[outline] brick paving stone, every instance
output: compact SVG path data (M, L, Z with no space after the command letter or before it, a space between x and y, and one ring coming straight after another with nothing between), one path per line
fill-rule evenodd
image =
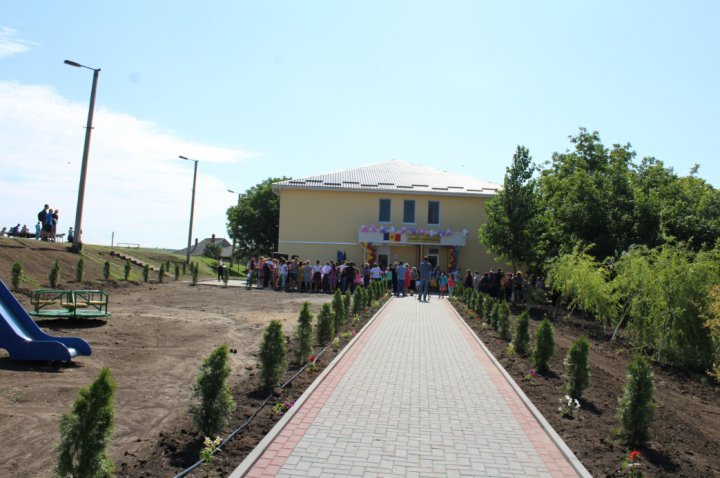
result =
M311 394L303 397L285 422L279 422L283 427L272 445L251 455L231 476L240 478L248 469L251 476L298 476L298 470L308 476L377 476L390 477L413 476L590 476L566 447L545 431L505 376L497 368L474 336L446 302L439 300L423 303L410 298L391 300L324 377ZM272 462L263 459L263 453L274 457ZM307 420L306 407L313 420Z

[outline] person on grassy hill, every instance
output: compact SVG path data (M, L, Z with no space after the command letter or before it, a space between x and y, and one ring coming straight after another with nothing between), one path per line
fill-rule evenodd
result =
M47 241L51 239L53 222L53 209L50 208L46 210L45 215L43 219L42 230L42 240Z
M56 209L52 214L53 222L52 220L51 235L52 241L54 242L56 241L57 225L59 217L59 210Z

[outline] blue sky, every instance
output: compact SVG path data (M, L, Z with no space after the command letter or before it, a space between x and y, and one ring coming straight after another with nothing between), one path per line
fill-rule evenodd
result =
M242 191L269 177L300 177L395 159L404 160L500 183L517 144L526 145L538 164L569 147L568 137L582 126L599 132L605 145L630 142L640 157L655 156L684 176L696 162L701 165L699 176L720 187L720 167L714 146L718 135L720 2L619 1L559 2L283 1L271 2L189 1L117 2L6 0L0 9L0 226L33 221L45 201L61 210L61 229L73 224L92 72L63 65L66 58L101 70L99 82L83 221L86 242L109 244L114 231L115 241L178 249L186 243L193 164L177 159L179 155L200 159L194 237L225 236L225 210L238 199L225 190Z

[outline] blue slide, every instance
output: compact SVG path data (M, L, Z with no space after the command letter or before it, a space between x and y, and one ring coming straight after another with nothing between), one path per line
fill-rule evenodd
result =
M21 360L56 361L69 362L74 357L80 355L91 356L91 349L88 343L83 339L71 337L54 337L46 334L40 329L2 281L0 279L0 348L6 349L12 359Z

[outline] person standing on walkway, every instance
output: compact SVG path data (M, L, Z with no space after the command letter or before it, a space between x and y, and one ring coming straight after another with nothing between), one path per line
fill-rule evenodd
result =
M222 258L220 258L217 267L217 280L219 281L223 281L224 279L224 262Z
M396 271L397 277L397 281L396 296L399 296L401 292L404 298L406 295L406 279L407 269L402 260L397 267Z
M418 292L418 301L428 301L428 293L429 283L431 279L432 269L432 265L428 262L428 258L429 257L425 256L418 269L420 285Z
M439 286L439 299L443 299L447 292L448 286L448 278L445 273L446 272L441 272L441 274L438 280Z

